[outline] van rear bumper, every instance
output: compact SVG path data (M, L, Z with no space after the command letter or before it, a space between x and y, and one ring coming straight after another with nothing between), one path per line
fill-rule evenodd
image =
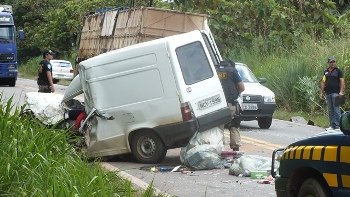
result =
M226 108L221 109L205 115L198 117L199 127L199 131L205 131L212 128L216 127L220 125L225 124L231 121L231 116L229 107L224 107Z
M195 133L196 132L198 127L196 121L193 119L185 122L181 122L170 124L164 125L153 128L164 143L165 146L169 149L174 148L183 147L187 145L190 139Z
M213 112L197 118L198 120L198 125L195 119L190 120L185 122L181 122L170 124L160 126L153 128L164 143L168 149L186 146L191 138L197 130L204 131L216 127L220 125L225 124L231 121L231 117L229 108L227 106L226 108ZM199 130L198 128L199 125Z

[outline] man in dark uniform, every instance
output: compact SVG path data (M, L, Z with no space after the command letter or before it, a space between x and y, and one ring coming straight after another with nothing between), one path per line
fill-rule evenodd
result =
M323 99L323 94L325 91L329 117L330 127L325 130L332 129L339 129L339 126L341 114L340 107L336 102L336 97L343 96L344 96L344 90L345 86L344 77L342 70L339 69L336 64L336 58L333 56L328 58L328 62L329 66L325 71L324 69L323 77L321 81L320 96L321 99Z
M50 50L45 50L43 53L43 59L39 64L37 84L38 84L39 88L38 92L50 93L55 91L53 83L52 72L52 67L50 63L50 60L54 59L53 58L54 53Z
M241 146L241 140L239 131L240 123L237 117L234 116L239 113L239 105L237 99L242 91L243 92L245 88L242 80L237 71L235 67L235 63L229 60L230 61L222 61L216 68L217 73L223 88L226 100L230 109L232 120L230 124L228 124L228 128L230 131L230 148L235 151L239 151L239 147ZM223 126L220 127L223 129Z

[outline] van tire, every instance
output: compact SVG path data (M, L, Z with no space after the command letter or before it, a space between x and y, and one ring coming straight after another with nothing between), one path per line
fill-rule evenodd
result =
M146 131L141 131L136 133L133 137L131 143L131 150L134 157L138 162L143 163L157 163L163 159L165 157L167 150L160 138L152 131L148 130Z
M298 197L310 196L321 197L327 197L328 195L324 188L322 186L320 182L313 178L307 178L302 184L300 188L298 193Z
M256 120L258 120L258 124L261 129L269 129L272 123L272 117L260 117Z

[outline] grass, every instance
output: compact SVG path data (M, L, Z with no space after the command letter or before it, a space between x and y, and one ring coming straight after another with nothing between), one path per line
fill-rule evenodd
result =
M283 109L278 109L274 112L273 117L276 119L290 121L291 118L295 116L299 116L303 117L306 121L309 121L310 120L314 122L315 126L325 128L329 127L329 123L328 116L322 113L317 113L311 114L300 111L291 112Z
M0 94L0 156L1 160L0 165L0 195L3 196L110 196L155 196L151 185L147 190L142 192L134 190L130 181L122 179L117 173L104 170L99 164L98 160L89 163L82 153L74 147L74 141L78 139L72 137L67 131L50 129L38 122L27 116L21 115L21 109L13 105L11 98L4 104L2 94Z

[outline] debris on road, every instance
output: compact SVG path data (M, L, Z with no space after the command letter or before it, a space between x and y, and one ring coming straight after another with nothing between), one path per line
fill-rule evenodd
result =
M179 166L160 165L155 165L157 166L145 166L140 168L140 170L142 170L152 172L178 172L189 171L191 170L187 168L187 167L179 165Z
M221 157L221 153L224 146L223 141L224 137L223 132L220 128L216 127L202 132L197 132L190 140L187 146L182 148L180 152L180 159L183 164L188 167L195 170L201 170L220 169L224 168L224 165L227 161Z
M257 183L262 184L274 184L274 179L270 174L266 179L262 180L258 180Z
M250 177L253 179L259 179L266 178L268 175L271 168L271 158L259 156L260 155L242 155L242 156L234 161L229 170L229 174L231 175L240 176Z
M296 123L310 125L314 126L314 122L311 120L306 121L303 117L299 116L295 116L291 118L290 121Z
M27 110L31 110L34 116L40 121L46 125L52 125L58 122L64 118L64 112L61 103L63 96L63 95L53 93L51 94L35 92L29 92L25 94L25 102Z

